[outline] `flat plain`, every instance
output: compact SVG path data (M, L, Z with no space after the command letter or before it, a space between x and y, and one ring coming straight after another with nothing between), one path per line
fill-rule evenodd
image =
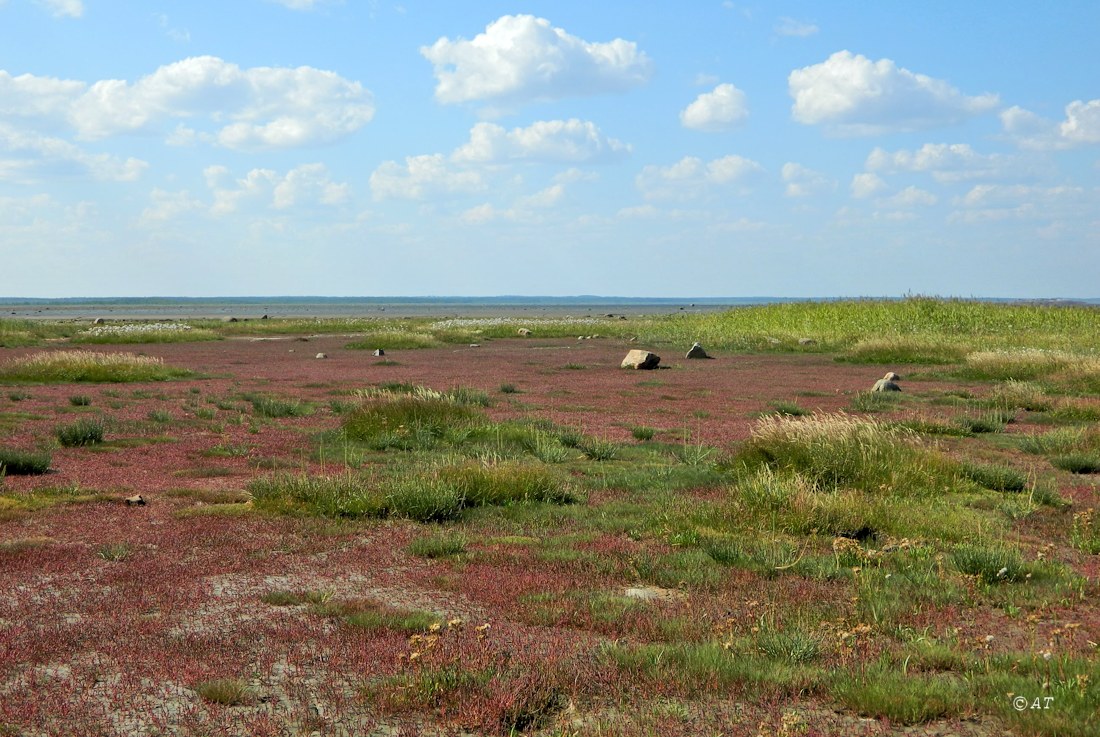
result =
M1091 735L1100 702L1100 522L1096 481L1100 466L1100 330L1094 308L990 305L917 299L737 309L731 313L646 319L288 320L118 326L0 320L0 735L365 735L430 734L649 735ZM653 350L663 358L657 371L624 371L618 364L632 347ZM901 392L868 391L889 370L901 374ZM696 339L714 359L683 358Z

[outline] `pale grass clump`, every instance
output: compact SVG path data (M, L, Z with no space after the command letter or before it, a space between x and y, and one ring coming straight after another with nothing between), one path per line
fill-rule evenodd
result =
M192 372L166 365L158 358L127 353L113 353L73 350L63 351L41 352L13 360L0 367L0 378L21 381L68 382L91 381L116 382L162 380L187 376Z
M966 358L967 372L976 377L1024 380L1037 379L1060 374L1085 378L1100 379L1100 356L1078 354L1065 351L1027 348L1011 350L982 351L969 354Z
M921 445L917 434L902 428L841 413L798 417L766 417L759 422L742 452L742 457L752 465L767 465L777 469L799 473L820 489L853 488L869 492L910 496L946 489L957 479L949 461Z
M1043 411L1048 410L1053 406L1053 402L1043 387L1033 381L1025 381L1010 379L996 387L991 395L997 404L1013 409L1018 408L1030 411Z

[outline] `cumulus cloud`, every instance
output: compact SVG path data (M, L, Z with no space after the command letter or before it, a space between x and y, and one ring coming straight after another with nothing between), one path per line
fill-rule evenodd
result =
M820 31L817 25L800 21L789 17L781 17L775 25L774 30L777 35L792 37L808 37L816 34Z
M1014 106L1002 112L1000 117L1005 131L1023 148L1038 150L1065 149L1080 145L1100 143L1100 98L1086 102L1078 100L1068 104L1065 109L1066 118L1060 123L1046 119L1020 107Z
M515 128L510 131L491 123L477 123L470 132L470 140L452 154L452 160L459 162L500 163L511 161L561 162L572 163L591 163L617 160L629 154L630 146L618 140L605 136L594 123L575 119L539 121L525 128Z
M858 199L870 197L884 190L887 186L884 180L874 173L865 172L854 175L853 179L850 186L852 196Z
M633 43L619 38L603 43L588 42L551 25L550 21L529 15L507 15L491 23L472 40L441 38L431 46L421 47L420 52L432 65L437 82L435 95L438 102L446 104L476 101L486 101L509 104L624 91L646 82L652 74L652 61Z
M697 130L715 132L728 130L747 119L749 113L745 93L732 84L724 83L716 86L713 91L699 95L691 104L680 113L681 124L685 127Z
M720 187L727 187L739 184L743 186L763 169L757 162L735 155L731 155L707 162L695 157L686 157L667 167L648 165L636 176L635 184L646 199L692 199Z
M845 50L834 53L825 62L792 71L788 78L789 93L794 100L792 118L803 124L828 126L830 130L843 134L866 135L895 131L915 130L958 123L991 110L998 104L997 94L967 96L947 83L897 66L891 59L872 60Z
M320 5L324 4L325 0L269 0L269 1L283 6L291 10L304 11L312 10Z
M30 182L67 175L87 174L98 180L109 181L135 181L147 167L147 162L131 157L124 159L106 154L89 153L62 139L24 131L0 122L0 157L6 154L11 158L0 158L0 178L23 182Z
M836 185L835 181L821 173L793 162L784 163L781 172L783 181L787 183L785 194L789 197L802 197L834 189Z
M82 0L38 0L38 4L49 10L54 17L62 18L66 17L71 18L78 18L82 17L84 9Z
M0 71L0 116L34 123L37 127L71 131L80 139L95 140L121 134L156 133L169 121L180 121L168 136L170 141L204 141L235 149L274 149L329 143L356 132L372 119L374 110L371 94L358 83L347 80L332 72L309 67L287 68L259 67L244 69L214 56L191 57L162 67L133 83L122 80L101 80L92 84L28 75L15 77Z
M938 202L938 198L932 193L914 186L910 186L885 200L880 204L890 207L897 208L909 208L919 206L930 206L934 205Z
M975 186L964 195L955 199L952 204L961 209L951 214L951 222L978 223L1018 219L1028 220L1079 219L1092 212L1096 193L1077 186L1065 186L1047 187L1023 185L981 184Z
M939 182L946 183L977 179L996 179L1017 171L1020 167L1013 157L997 154L979 154L967 144L926 144L916 151L898 150L892 153L877 147L869 155L865 165L868 171L898 172L903 171L929 173Z
M456 168L448 165L447 159L441 153L406 157L404 165L391 161L382 162L371 175L369 181L374 199L398 198L419 200L433 194L470 194L486 188L482 174L478 171Z

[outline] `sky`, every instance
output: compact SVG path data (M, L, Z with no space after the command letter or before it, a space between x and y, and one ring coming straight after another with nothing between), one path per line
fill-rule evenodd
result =
M0 0L0 297L215 296L597 295L643 297L860 297L917 294L951 297L1100 297L1100 2L1074 2L744 2L728 0L553 2L330 0Z

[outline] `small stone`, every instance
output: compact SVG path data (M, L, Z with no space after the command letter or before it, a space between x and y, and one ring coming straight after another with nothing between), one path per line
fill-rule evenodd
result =
M222 321L228 323L234 323L239 321L238 318L230 316L222 317Z
M265 314L259 319L263 320L267 320L269 319L269 315L268 314Z
M327 354L322 352L323 353L317 353L315 357L317 359L324 359L328 358Z
M517 334L522 337L527 337L531 335L532 331L527 328L520 328L517 330Z
M900 386L896 383L883 378L876 381L872 388L871 392L900 392L901 390Z
M686 359L709 359L711 358L699 342L695 342L686 355Z
M102 318L98 317L93 320L93 324L96 325L100 325L104 323L106 321Z
M147 503L142 495L133 495L135 496L127 497L124 501L127 506L145 506Z
M781 341L780 340L773 337L767 337L766 340L769 344L774 345L779 345Z
M817 344L817 341L811 338L801 338L798 340L798 344L804 346L813 346Z
M374 351L373 356L378 357L385 356L385 352L384 349L380 348Z
M476 343L469 344L469 347L472 348L479 348L480 346L481 345L477 343Z
M626 368L644 370L651 370L657 368L661 358L652 352L636 349L628 352L621 364L621 368Z

